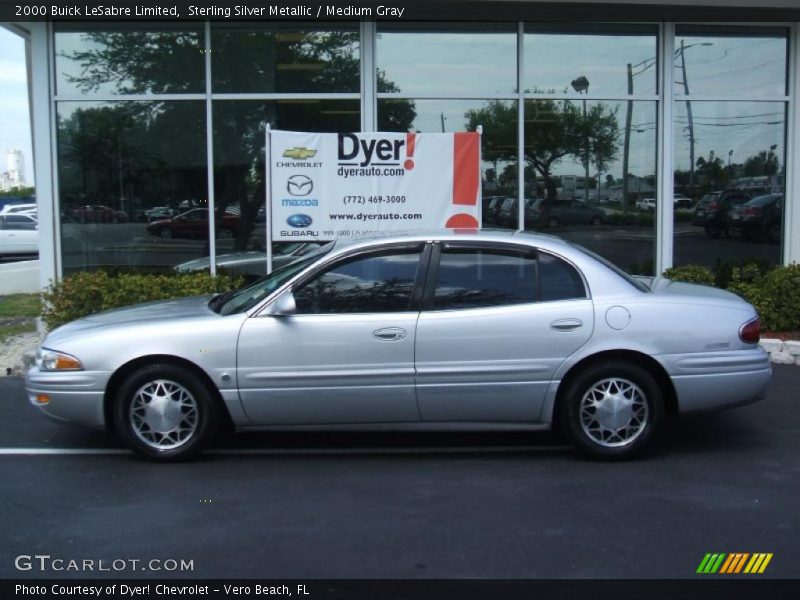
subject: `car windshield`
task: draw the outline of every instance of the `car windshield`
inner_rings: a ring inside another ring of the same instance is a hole
[[[572,243],[571,245],[582,252],[593,258],[614,272],[641,292],[650,292],[651,290],[648,286],[603,257],[588,249],[578,244]]]
[[[244,312],[255,306],[296,274],[329,252],[333,248],[335,241],[324,245],[312,252],[301,257],[276,270],[252,284],[233,293],[220,304],[217,298],[225,298],[219,296],[212,299],[209,306],[221,315],[229,315]]]
[[[759,196],[752,199],[747,202],[745,206],[758,206],[756,207],[764,206],[770,204],[776,200],[779,197],[775,195],[766,195],[762,196]]]

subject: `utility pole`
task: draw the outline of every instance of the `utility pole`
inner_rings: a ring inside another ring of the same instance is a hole
[[[624,144],[622,174],[623,179],[622,186],[622,208],[623,212],[627,212],[628,208],[628,175],[630,147],[630,141],[632,122],[632,114],[633,102],[630,98],[627,103],[625,128],[624,133]],[[629,99],[633,93],[633,81],[632,64],[627,62],[627,82]]]

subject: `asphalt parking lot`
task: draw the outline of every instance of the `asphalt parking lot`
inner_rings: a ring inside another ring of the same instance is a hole
[[[523,432],[481,433],[305,433],[247,434],[221,440],[214,453],[190,464],[160,465],[143,462],[126,453],[108,436],[48,421],[27,404],[20,378],[0,378],[0,470],[3,486],[0,526],[0,577],[87,577],[93,573],[16,571],[13,558],[21,554],[44,554],[68,560],[161,559],[193,560],[193,572],[164,573],[123,571],[115,576],[338,578],[691,578],[706,552],[769,552],[775,555],[763,577],[797,577],[800,570],[800,367],[777,367],[768,398],[764,402],[723,413],[668,421],[653,450],[643,460],[614,464],[585,461],[552,434]]]

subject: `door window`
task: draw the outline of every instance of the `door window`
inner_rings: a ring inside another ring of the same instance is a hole
[[[420,261],[420,250],[390,250],[356,257],[339,262],[294,291],[297,314],[379,313],[408,311],[412,309],[412,297]]]
[[[433,301],[433,310],[448,310],[504,306],[545,301],[586,298],[586,291],[581,276],[574,268],[561,259],[546,253],[538,253],[532,249],[477,249],[445,248],[441,252]]]
[[[6,224],[5,228],[11,230],[35,230],[37,223],[36,221],[26,216],[20,215],[9,215],[5,217]]]

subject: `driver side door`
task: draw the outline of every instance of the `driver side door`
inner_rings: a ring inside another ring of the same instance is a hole
[[[296,305],[294,314],[281,316],[261,315],[247,320],[240,333],[238,353],[238,381],[242,403],[248,416],[255,425],[414,422],[420,419],[415,392],[414,349],[419,306],[422,265],[428,259],[421,243],[371,250],[336,260],[292,287]]]

